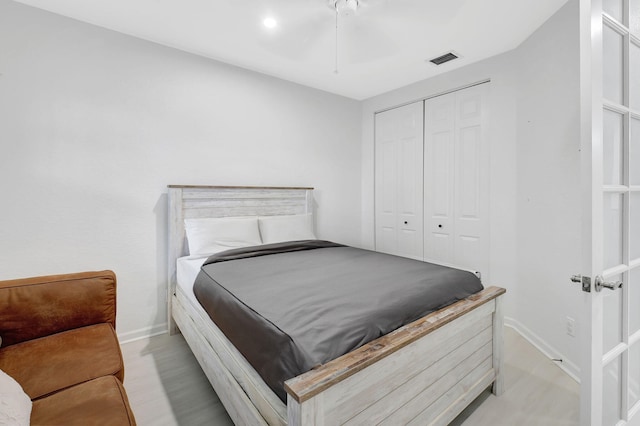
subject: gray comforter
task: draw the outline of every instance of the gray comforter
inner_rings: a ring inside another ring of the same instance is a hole
[[[211,257],[206,261],[195,282],[194,293],[210,317],[280,398],[285,402],[284,381],[338,357],[427,314],[479,291],[483,288],[478,278],[472,273],[442,266],[316,240],[310,240],[230,250]]]

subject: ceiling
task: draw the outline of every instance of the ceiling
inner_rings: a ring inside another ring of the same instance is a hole
[[[325,0],[16,0],[22,3],[130,35],[298,83],[355,99],[362,100],[515,48],[562,6],[568,0],[359,0],[358,10],[349,16],[339,15],[336,46],[336,12]],[[440,66],[432,65],[428,60],[453,50],[460,58]],[[270,29],[262,25],[266,17],[272,17],[278,24]]]

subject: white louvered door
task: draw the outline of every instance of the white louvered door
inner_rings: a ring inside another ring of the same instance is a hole
[[[489,154],[488,139],[486,135],[488,115],[486,104],[488,84],[483,84],[425,100],[424,199],[425,225],[424,239],[425,245],[425,260],[441,263],[488,273],[489,248]]]
[[[423,176],[422,167],[423,145],[423,101],[375,114],[375,229],[376,251],[422,260],[423,256]]]

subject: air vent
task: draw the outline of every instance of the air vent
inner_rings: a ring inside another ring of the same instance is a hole
[[[458,56],[451,52],[450,52],[436,58],[430,60],[429,62],[431,62],[435,64],[436,65],[440,65],[442,64],[458,58]]]

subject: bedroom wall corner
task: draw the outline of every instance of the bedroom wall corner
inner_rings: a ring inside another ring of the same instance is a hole
[[[578,326],[583,323],[580,300],[567,278],[579,269],[580,224],[574,206],[579,204],[579,164],[578,147],[579,87],[578,0],[571,0],[527,39],[512,51],[364,101],[362,115],[362,240],[365,247],[374,248],[374,140],[373,125],[375,112],[464,86],[487,78],[491,79],[490,110],[491,168],[491,255],[490,276],[484,282],[508,288],[505,300],[505,323],[516,330],[551,358],[561,358],[565,361],[560,366],[574,378],[578,377],[579,354],[576,342],[580,337],[580,327],[575,338],[566,335],[567,316],[575,319]]]
[[[126,341],[157,332],[166,325],[167,242],[166,229],[166,193],[168,184],[314,186],[318,237],[360,246],[361,194],[361,103],[86,24],[8,0],[0,0],[0,139],[4,151],[0,159],[0,189],[3,199],[0,232],[0,279],[110,268],[118,275],[118,332]]]

